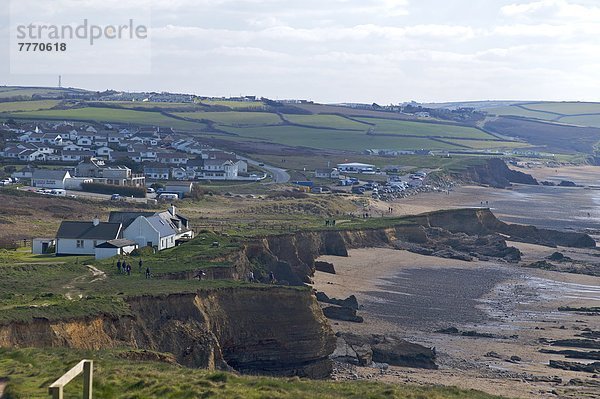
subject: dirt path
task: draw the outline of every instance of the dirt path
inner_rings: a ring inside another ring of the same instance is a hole
[[[85,265],[88,270],[91,274],[91,280],[88,274],[76,277],[72,281],[62,287],[66,290],[65,297],[70,300],[83,298],[81,291],[75,286],[84,283],[90,284],[95,282],[104,280],[107,278],[106,273],[102,271],[91,265]]]

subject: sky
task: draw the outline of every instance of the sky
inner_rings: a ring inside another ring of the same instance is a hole
[[[94,90],[165,91],[221,96],[254,95],[277,99],[307,99],[323,103],[350,102],[393,104],[407,101],[434,102],[478,100],[565,100],[600,101],[600,0],[217,0],[39,0],[68,12],[75,9],[79,2],[99,2],[104,7],[116,7],[123,2],[150,10],[152,16],[151,35],[152,53],[150,73],[130,74],[63,74],[63,85]],[[7,62],[0,64],[0,85],[57,85],[57,75],[33,75],[11,74]],[[0,51],[4,60],[9,61],[9,0],[0,0]]]

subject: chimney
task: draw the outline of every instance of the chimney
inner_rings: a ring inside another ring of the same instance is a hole
[[[176,208],[172,203],[169,209],[169,213],[173,216],[176,216]]]
[[[96,215],[93,220],[93,224],[94,226],[98,226],[100,222],[99,218]]]

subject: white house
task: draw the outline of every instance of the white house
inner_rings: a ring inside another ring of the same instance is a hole
[[[194,233],[190,226],[187,218],[177,213],[176,206],[171,206],[169,210],[157,213],[149,212],[132,212],[114,211],[110,213],[109,222],[114,223],[121,223],[123,226],[123,237],[130,240],[137,242],[140,247],[147,246],[153,247],[159,250],[170,248],[178,244],[178,240],[186,240],[194,237]]]
[[[332,168],[328,169],[316,169],[315,172],[315,177],[318,178],[334,179],[338,179],[340,175],[338,170],[336,168],[330,169]]]
[[[70,172],[62,170],[56,170],[36,169],[32,174],[32,186],[35,187],[55,189],[64,189],[67,180],[71,178]]]
[[[103,243],[99,244],[95,247],[95,259],[97,260],[109,258],[120,255],[128,255],[137,248],[138,248],[138,244],[134,241],[126,239],[113,239],[115,240],[110,240]]]
[[[140,247],[144,246],[153,247],[159,251],[170,248],[175,247],[176,234],[177,232],[175,226],[157,215],[147,217],[143,216],[138,217],[124,230],[123,235],[127,239],[135,241]]]
[[[95,255],[95,250],[96,246],[105,242],[119,238],[122,230],[122,223],[101,222],[96,217],[92,222],[72,221],[63,221],[58,230],[56,237],[56,255]]]

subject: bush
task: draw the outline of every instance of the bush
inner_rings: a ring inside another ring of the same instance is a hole
[[[146,198],[146,189],[143,187],[138,187],[122,186],[112,185],[97,183],[82,183],[82,190],[88,192],[111,195],[112,194],[119,194],[125,196],[132,196],[138,198]]]
[[[11,250],[15,250],[19,247],[18,246],[17,242],[11,239],[7,238],[0,238],[0,249]]]

